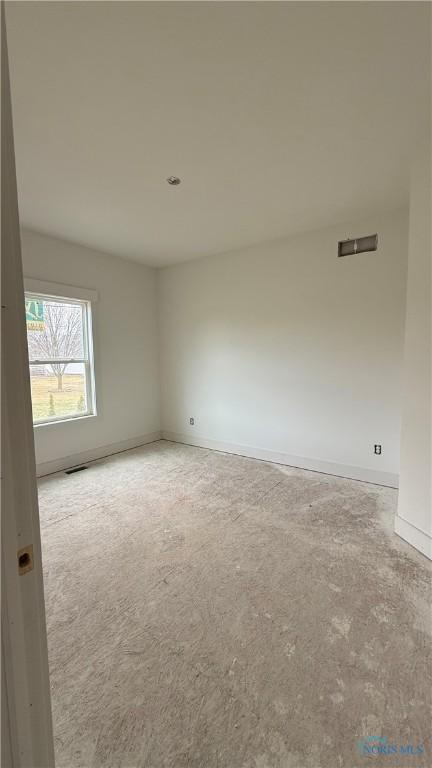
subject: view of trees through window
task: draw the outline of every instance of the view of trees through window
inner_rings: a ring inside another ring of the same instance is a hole
[[[86,338],[85,303],[26,295],[26,313],[28,346],[30,367],[33,418],[35,422],[40,422],[83,415],[89,412],[87,377],[89,373],[88,344]]]

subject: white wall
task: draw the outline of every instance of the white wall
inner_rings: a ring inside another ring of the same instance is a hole
[[[279,460],[304,466],[393,484],[399,469],[401,379],[407,247],[407,212],[399,210],[389,215],[321,230],[159,270],[158,274],[162,396],[162,428],[168,437]],[[337,259],[337,241],[342,238],[377,233],[380,239],[378,252]],[[382,456],[373,456],[374,443],[382,444]],[[189,426],[189,416],[195,417],[195,426]]]
[[[156,274],[158,286],[162,411],[162,428],[169,437],[395,485],[399,468],[402,348],[405,307],[407,212],[398,210],[392,214],[309,233],[159,270],[28,231],[22,233],[24,272],[29,277],[97,289],[100,299],[94,307],[94,337],[98,416],[93,418],[35,428],[37,462],[43,471],[46,464],[85,452],[154,435],[160,430]],[[337,259],[337,239],[378,231],[378,252]],[[373,443],[382,443],[382,456],[373,456]],[[189,426],[189,416],[195,417],[195,426]]]
[[[430,135],[423,143],[419,145],[411,176],[407,298],[404,359],[404,387],[401,452],[400,490],[395,528],[397,533],[432,558],[431,465],[431,160]]]
[[[98,290],[99,300],[93,307],[93,319],[97,412],[95,417],[36,427],[35,432],[36,459],[39,466],[84,452],[90,452],[88,459],[95,453],[95,449],[121,442],[139,439],[158,431],[160,427],[156,295],[156,277],[154,269],[53,238],[23,230],[22,235],[22,248],[24,275],[28,277]]]

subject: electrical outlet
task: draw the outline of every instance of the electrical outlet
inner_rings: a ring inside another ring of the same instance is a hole
[[[374,454],[377,455],[381,455],[382,451],[382,446],[379,444],[375,444],[374,447]]]
[[[194,418],[192,417],[190,417],[189,423],[191,424],[189,425],[194,425],[195,421],[194,423]]]

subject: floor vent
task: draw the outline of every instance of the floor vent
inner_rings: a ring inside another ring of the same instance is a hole
[[[76,467],[66,470],[65,473],[66,474],[68,475],[71,474],[85,470],[88,468],[86,465],[83,465]]]
[[[378,246],[378,234],[371,235],[353,239],[349,239],[338,242],[338,257],[342,257],[344,256],[367,252],[376,251]]]

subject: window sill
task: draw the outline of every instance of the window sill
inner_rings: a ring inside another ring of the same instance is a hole
[[[97,415],[95,412],[90,414],[86,414],[74,416],[63,418],[54,419],[47,421],[33,423],[33,428],[36,429],[43,427],[53,426],[58,425],[63,425],[63,424],[95,418]]]

